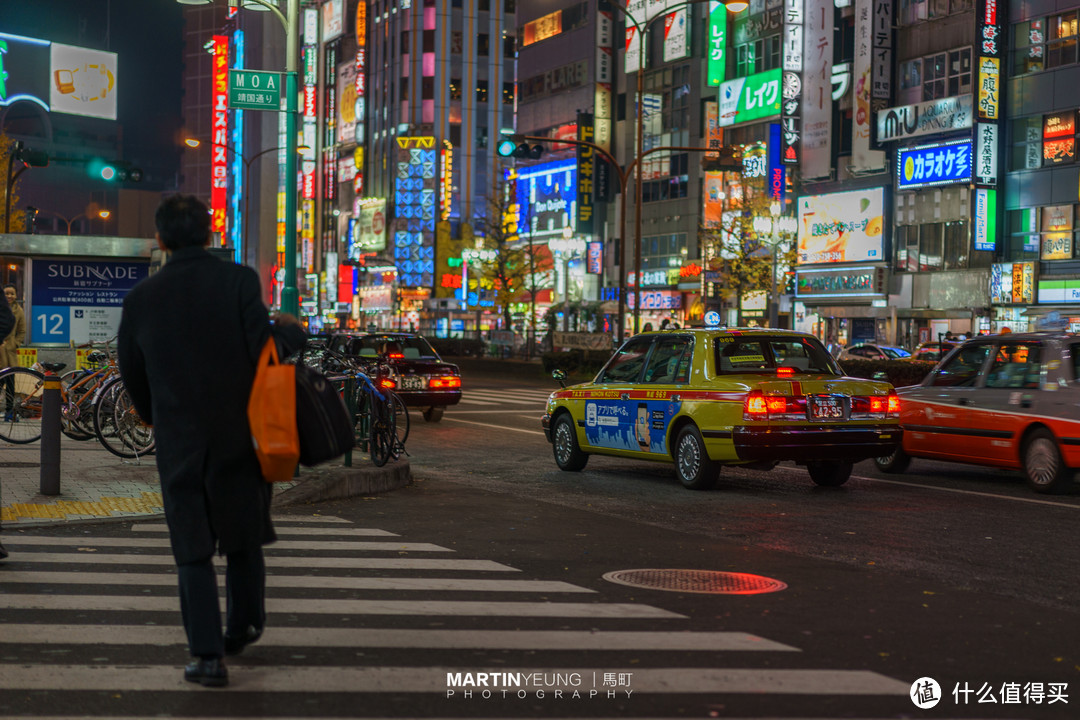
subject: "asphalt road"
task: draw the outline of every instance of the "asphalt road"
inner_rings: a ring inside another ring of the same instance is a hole
[[[234,683],[222,692],[182,683],[179,668],[186,659],[164,531],[150,523],[58,527],[4,535],[13,558],[0,569],[0,717],[549,718],[612,717],[837,718],[1077,718],[1080,630],[1074,601],[1078,563],[1074,532],[1080,496],[1034,497],[1016,475],[915,461],[910,475],[881,477],[865,462],[843,488],[818,488],[794,465],[767,472],[726,471],[716,491],[694,492],[680,487],[668,465],[594,457],[580,474],[559,472],[538,424],[545,395],[555,384],[525,372],[486,376],[465,368],[465,401],[431,424],[414,412],[408,446],[416,484],[402,491],[297,509],[278,519],[282,540],[268,550],[270,623],[264,640],[228,662]],[[749,574],[786,585],[775,593],[704,594],[614,583],[605,574],[650,568],[671,586],[686,570]],[[483,698],[480,688],[450,687],[452,675],[520,671],[561,675],[564,687]],[[926,676],[940,684],[938,706],[923,711],[907,696],[913,682]]]

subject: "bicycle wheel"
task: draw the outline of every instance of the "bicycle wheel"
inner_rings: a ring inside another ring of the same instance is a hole
[[[38,440],[41,435],[42,401],[44,388],[44,375],[32,369],[23,367],[9,367],[0,372],[0,439],[16,444],[27,444]]]
[[[134,409],[129,395],[119,376],[108,383],[101,391],[94,409],[94,420],[97,437],[104,447],[117,456],[129,459],[152,453],[155,443],[153,429],[142,422]]]
[[[403,449],[410,430],[410,418],[407,406],[398,394],[390,391],[390,397],[394,413],[394,417],[395,431],[398,442]]]
[[[371,423],[370,418],[370,412],[371,402],[369,392],[362,388],[357,387],[354,403],[354,414],[353,418],[354,436],[357,448],[366,453],[369,445]]]
[[[72,370],[60,375],[62,392],[61,405],[62,422],[61,429],[64,434],[73,439],[81,441],[92,439],[95,435],[93,425],[93,413],[94,393],[99,383],[90,377],[98,371],[86,370]]]
[[[396,436],[394,428],[394,417],[386,400],[381,398],[373,397],[371,402],[369,444],[369,455],[374,465],[380,467],[386,464],[394,450],[396,441]]]

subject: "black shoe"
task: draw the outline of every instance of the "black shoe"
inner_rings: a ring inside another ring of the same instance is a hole
[[[225,654],[231,656],[240,654],[247,645],[254,643],[262,636],[263,629],[248,625],[243,636],[231,636],[228,634],[224,634],[224,642]]]
[[[3,546],[4,545],[0,544],[0,560],[7,558],[9,554]]]
[[[228,673],[222,659],[216,658],[198,659],[194,660],[186,666],[184,673],[185,681],[196,682],[204,686],[213,687],[225,687],[228,683]]]

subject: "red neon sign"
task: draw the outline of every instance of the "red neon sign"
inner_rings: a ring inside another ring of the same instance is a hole
[[[213,59],[212,102],[212,144],[210,149],[211,157],[211,231],[224,233],[226,229],[227,181],[228,98],[228,36],[214,35],[213,39],[214,53]]]

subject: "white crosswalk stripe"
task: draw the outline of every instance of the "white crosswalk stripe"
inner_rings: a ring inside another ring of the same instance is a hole
[[[516,407],[527,406],[534,406],[541,407],[545,405],[550,394],[551,390],[523,389],[467,389],[463,391],[459,406],[512,406]]]
[[[64,698],[89,690],[121,698],[140,692],[145,699],[119,712],[113,704],[99,710],[124,720],[166,714],[147,711],[160,702],[205,703],[186,706],[183,715],[227,719],[233,711],[252,717],[243,704],[212,704],[219,693],[258,693],[279,698],[269,718],[317,717],[325,712],[291,698],[364,693],[414,695],[419,704],[441,696],[452,714],[468,713],[477,674],[488,673],[497,688],[536,693],[535,672],[544,674],[544,692],[657,697],[760,694],[905,697],[911,685],[871,671],[785,667],[783,659],[801,655],[800,649],[736,630],[699,632],[686,629],[689,617],[643,602],[610,602],[594,589],[556,580],[522,577],[520,569],[480,558],[446,557],[452,550],[380,529],[355,527],[332,517],[278,519],[279,542],[267,547],[269,626],[260,642],[229,662],[229,688],[211,694],[180,676],[187,649],[175,592],[176,574],[163,523],[136,523],[127,536],[115,529],[72,536],[25,533],[4,536],[12,554],[0,576],[0,716],[11,714],[4,698],[20,698],[19,716],[66,719]],[[547,715],[572,719],[582,712],[580,706],[559,706]],[[740,668],[738,658],[773,652],[768,661]],[[619,653],[615,661],[582,660],[582,652]],[[315,647],[321,653],[319,662],[306,660]],[[717,665],[715,653],[731,653]]]

